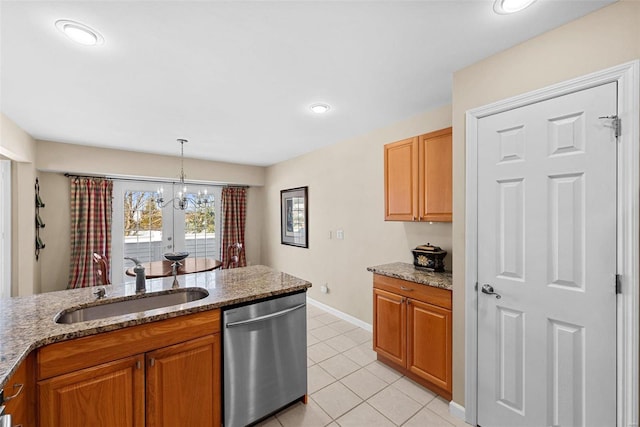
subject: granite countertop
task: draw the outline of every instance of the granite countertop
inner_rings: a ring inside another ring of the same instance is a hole
[[[409,281],[425,285],[448,290],[452,290],[452,274],[449,272],[443,272],[439,273],[416,269],[413,264],[398,262],[376,266],[368,267],[367,270],[377,274]]]
[[[95,288],[74,289],[6,299],[0,299],[0,389],[4,386],[10,376],[31,351],[48,344],[170,318],[264,298],[304,290],[311,286],[309,282],[264,266],[252,266],[243,268],[221,270],[178,276],[179,288],[197,287],[206,289],[210,295],[197,301],[130,314],[71,324],[57,324],[54,319],[60,311],[73,307],[95,305],[97,299],[93,294]],[[100,303],[105,301],[141,297],[135,293],[135,281],[123,284],[106,286],[107,295]],[[147,280],[147,292],[171,292],[173,288],[173,277]]]

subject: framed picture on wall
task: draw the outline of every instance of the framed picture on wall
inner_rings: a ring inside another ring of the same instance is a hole
[[[281,191],[281,244],[308,248],[308,187],[299,187]]]

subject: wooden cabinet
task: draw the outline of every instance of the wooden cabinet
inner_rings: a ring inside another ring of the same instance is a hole
[[[379,360],[389,365],[447,399],[451,399],[452,371],[452,333],[451,292],[445,289],[435,288],[381,275],[374,274],[374,302],[373,345]]]
[[[451,392],[452,373],[451,368],[451,357],[452,339],[451,335],[452,323],[452,311],[437,306],[412,299],[407,299],[407,369],[413,373],[427,380],[442,389]]]
[[[385,220],[410,221],[417,221],[418,175],[418,137],[415,137],[385,145],[384,150],[385,186]]]
[[[220,376],[213,367],[220,366],[220,338],[218,334],[182,343],[147,353],[146,358],[147,369],[146,400],[147,426],[157,426],[220,426]]]
[[[406,340],[407,334],[398,332],[406,330],[407,320],[405,298],[397,294],[374,288],[374,310],[375,316],[373,344],[374,342],[374,350],[383,355],[390,360],[402,366],[406,366],[406,361],[407,351]]]
[[[34,355],[30,354],[20,365],[4,386],[5,407],[6,413],[11,414],[13,426],[18,427],[31,427],[35,425],[35,394]]]
[[[208,427],[220,425],[221,413],[220,314],[218,310],[184,316],[50,345],[39,349],[37,367],[40,427],[56,426],[125,426],[140,427],[185,425]]]
[[[452,128],[448,128],[385,145],[384,149],[385,179],[385,220],[406,221],[430,221],[451,222],[452,218]]]
[[[40,427],[104,426],[121,426],[144,427],[145,423],[144,410],[144,357],[139,355],[61,375],[39,382],[38,386],[39,390]]]

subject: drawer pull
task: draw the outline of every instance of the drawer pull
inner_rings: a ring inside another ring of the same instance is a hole
[[[404,286],[401,286],[400,289],[404,291],[413,291],[413,289],[412,288],[408,288]]]
[[[5,398],[3,403],[11,400],[19,396],[22,391],[24,387],[24,384],[19,384],[17,383],[13,385],[14,391],[17,387],[18,389],[17,393],[16,391],[12,396],[9,396]]]

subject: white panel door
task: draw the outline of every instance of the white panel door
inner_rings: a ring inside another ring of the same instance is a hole
[[[616,115],[617,83],[611,83],[479,119],[478,127],[478,424],[483,427],[504,426],[616,426],[616,170],[617,142],[610,121],[599,117]],[[500,297],[482,292],[483,285],[492,288]]]

